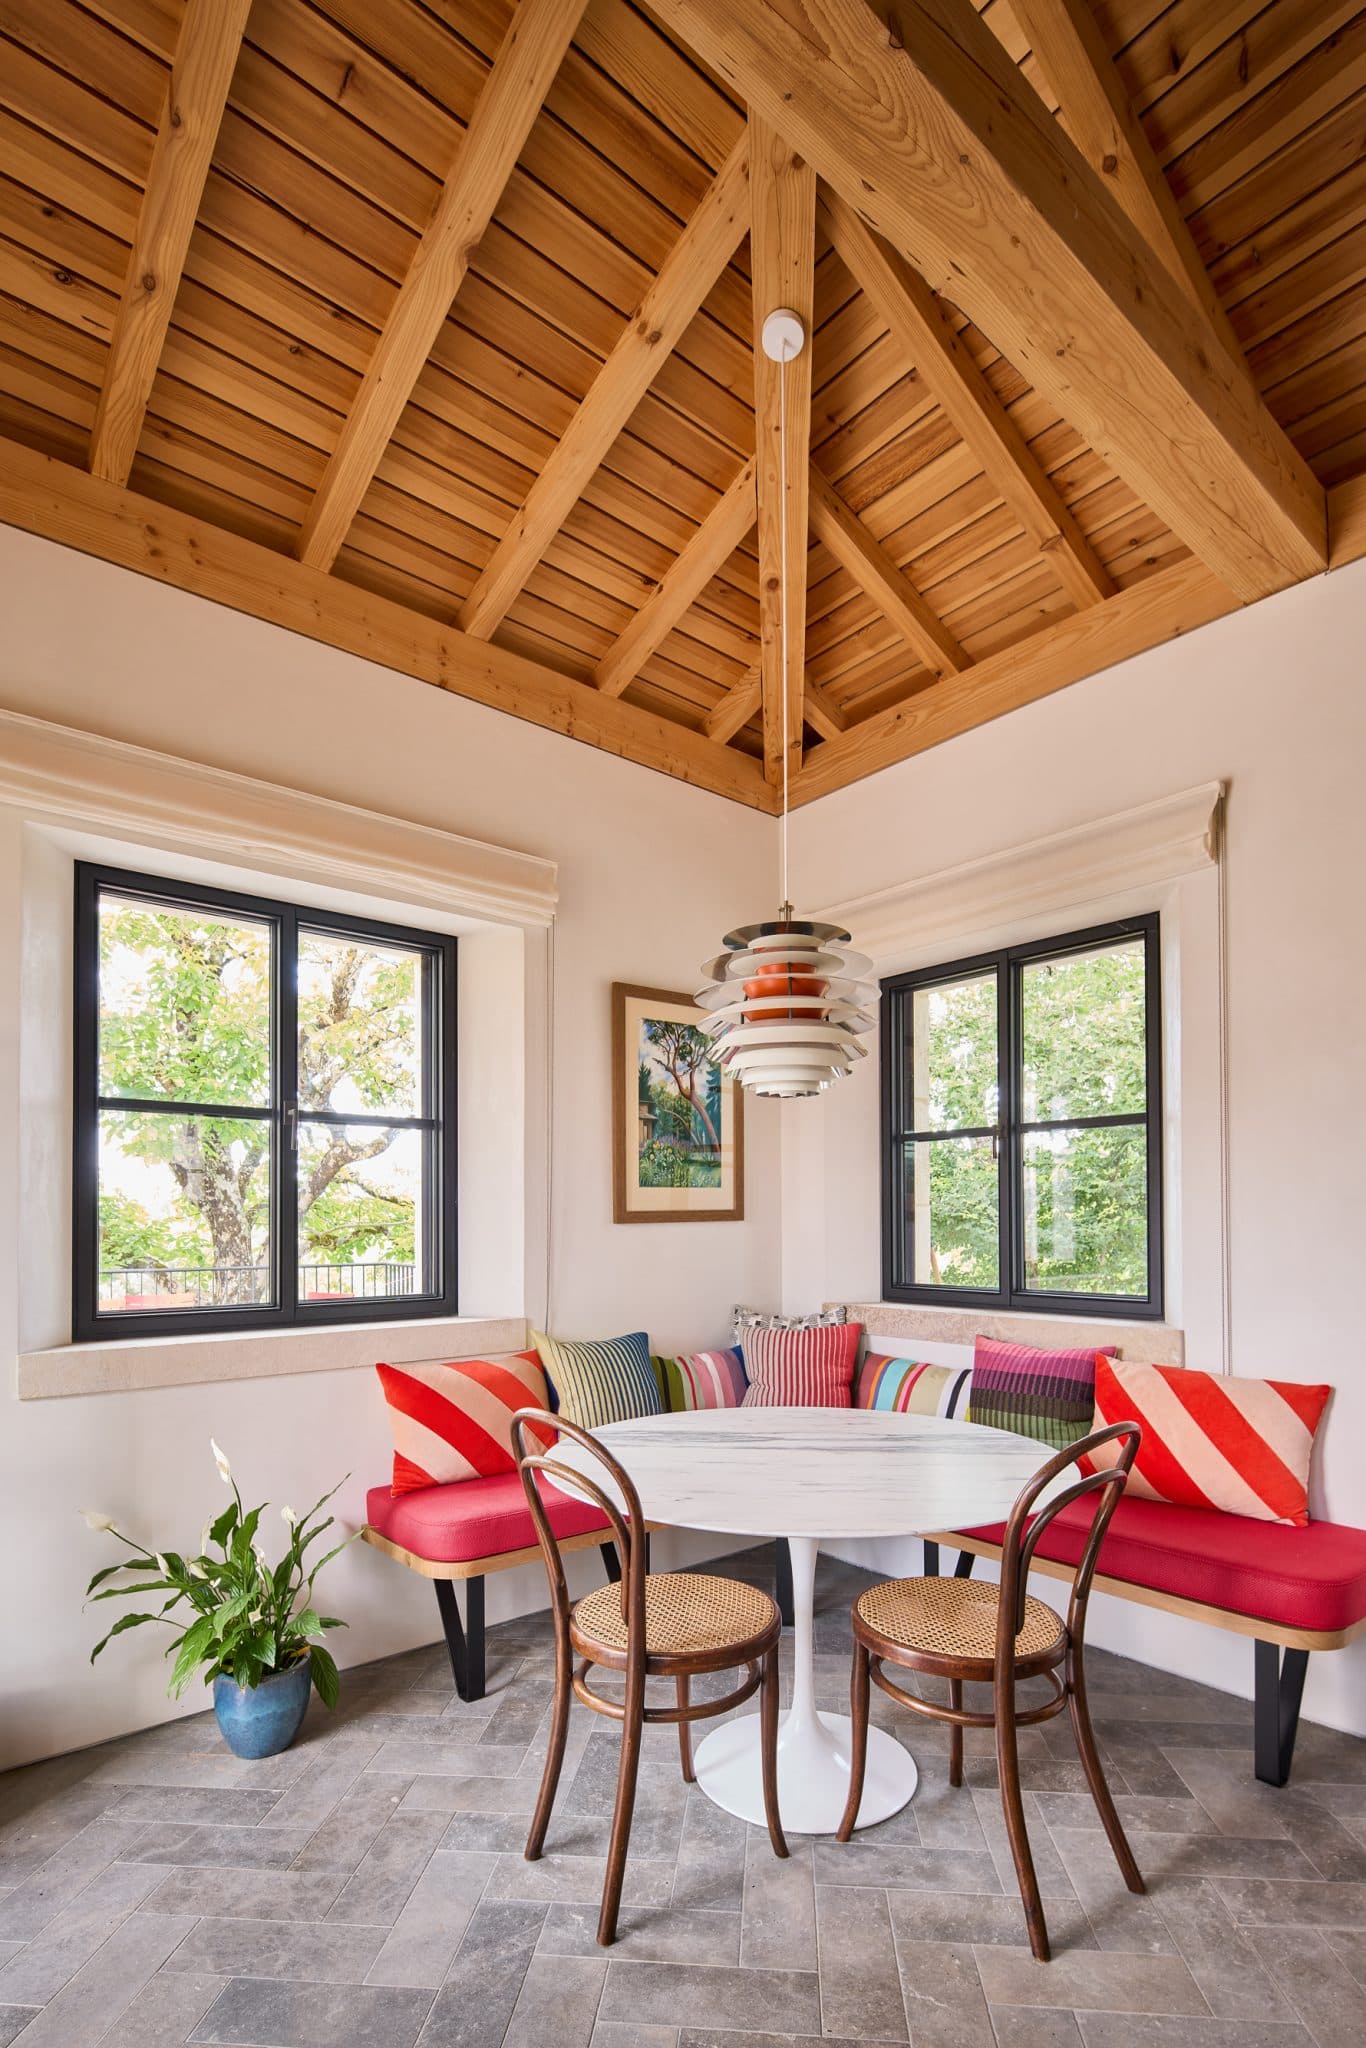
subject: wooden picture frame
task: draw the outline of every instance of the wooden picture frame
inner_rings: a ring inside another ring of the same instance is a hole
[[[744,1218],[744,1097],[736,1080],[702,1061],[699,1028],[704,1014],[687,994],[615,982],[612,986],[613,1212],[616,1223],[738,1221]],[[646,1027],[672,1027],[678,1040],[662,1035],[652,1043]],[[653,1079],[642,1083],[642,1054]]]

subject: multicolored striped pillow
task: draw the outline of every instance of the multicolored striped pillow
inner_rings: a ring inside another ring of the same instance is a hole
[[[1095,1377],[1098,1358],[1114,1356],[1114,1347],[1049,1350],[1021,1344],[1011,1344],[978,1336],[976,1340],[968,1421],[1024,1434],[1060,1450],[1089,1432],[1095,1403]]]
[[[553,1408],[567,1420],[591,1431],[611,1423],[663,1412],[663,1396],[652,1365],[647,1334],[638,1331],[614,1340],[569,1342],[533,1330],[532,1338],[549,1383]]]
[[[973,1367],[958,1367],[932,1364],[878,1354],[868,1354],[859,1370],[854,1388],[853,1407],[877,1411],[951,1417],[966,1408]]]
[[[740,1406],[747,1386],[741,1351],[737,1346],[724,1350],[711,1350],[670,1358],[656,1358],[656,1374],[660,1378],[667,1412],[678,1413]]]
[[[752,1329],[743,1340],[743,1361],[749,1384],[741,1402],[742,1407],[787,1406],[850,1408],[851,1387],[863,1325],[847,1324],[796,1329]]]
[[[1333,1388],[1325,1384],[1286,1383],[1218,1376],[1199,1370],[1113,1362],[1103,1358],[1097,1363],[1094,1420],[1096,1429],[1118,1421],[1138,1421],[1144,1433],[1127,1484],[1128,1493],[1140,1498],[1222,1511],[1259,1520],[1302,1526],[1309,1522],[1307,1489],[1314,1437]],[[1115,1463],[1116,1446],[1110,1445],[1082,1463],[1090,1471]]]
[[[392,1481],[393,1496],[452,1482],[513,1472],[515,1466],[510,1433],[512,1416],[521,1408],[549,1406],[546,1378],[535,1351],[491,1359],[442,1363],[376,1364],[395,1441]]]

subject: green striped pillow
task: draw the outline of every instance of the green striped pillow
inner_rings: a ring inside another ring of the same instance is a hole
[[[553,1407],[570,1422],[592,1431],[607,1424],[663,1412],[661,1389],[652,1364],[646,1333],[638,1331],[615,1340],[568,1342],[534,1330],[532,1340],[550,1384]]]

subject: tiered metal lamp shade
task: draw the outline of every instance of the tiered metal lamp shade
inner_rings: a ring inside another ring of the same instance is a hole
[[[833,925],[796,920],[788,914],[774,921],[739,928],[724,937],[726,951],[701,969],[708,982],[694,998],[708,1016],[703,1028],[713,1040],[713,1059],[752,1093],[789,1098],[816,1095],[849,1073],[868,1050],[861,1040],[872,1029],[875,988],[869,979],[872,961],[850,949],[850,934]]]

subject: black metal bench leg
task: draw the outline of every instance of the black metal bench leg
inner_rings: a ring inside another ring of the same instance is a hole
[[[787,1540],[781,1537],[775,1539],[775,1563],[774,1596],[779,1609],[783,1627],[790,1628],[794,1626],[794,1610],[791,1556]]]
[[[924,1565],[924,1577],[938,1577],[940,1573],[940,1545],[927,1539],[923,1541]]]
[[[610,1540],[599,1545],[609,1583],[621,1583],[621,1567],[615,1543]]]
[[[955,1579],[966,1579],[971,1578],[975,1561],[975,1553],[964,1551],[959,1553],[954,1572]]]
[[[486,1664],[485,1655],[485,1609],[483,1576],[466,1580],[466,1622],[462,1624],[454,1583],[447,1579],[434,1580],[440,1614],[458,1697],[467,1702],[482,1699],[485,1695]]]
[[[1292,1762],[1309,1651],[1302,1649],[1286,1648],[1283,1661],[1279,1645],[1259,1639],[1255,1643],[1255,1712],[1254,1735],[1255,1773],[1258,1780],[1279,1787],[1287,1783]]]

